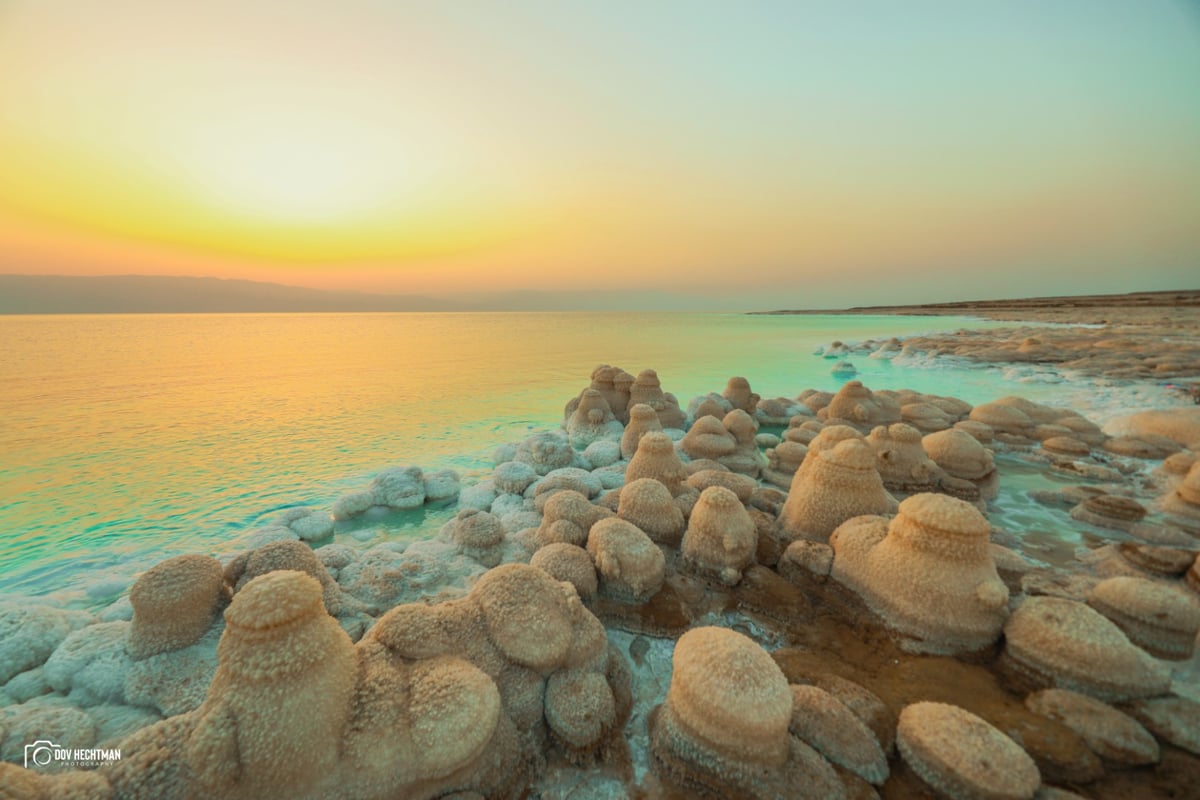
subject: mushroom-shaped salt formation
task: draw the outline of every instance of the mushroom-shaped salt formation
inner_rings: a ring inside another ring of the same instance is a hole
[[[643,436],[651,432],[662,432],[662,426],[654,409],[645,404],[636,404],[629,409],[629,417],[627,425],[621,439],[621,456],[625,459],[631,459],[637,451],[638,444]]]
[[[782,530],[790,538],[826,542],[831,534],[842,522],[859,515],[893,513],[896,509],[896,502],[886,491],[875,467],[875,455],[871,447],[861,440],[846,440],[831,449],[810,452],[800,470],[796,473],[780,516]]]
[[[692,473],[686,483],[700,493],[712,486],[721,486],[733,492],[737,497],[740,503],[747,504],[751,501],[754,491],[758,486],[755,481],[747,476],[724,470],[710,469],[704,469]]]
[[[983,719],[957,706],[933,702],[920,702],[905,707],[900,714],[896,742],[904,760],[923,781],[945,796],[975,800],[1028,800],[1034,797],[1041,783],[1041,776],[1033,759],[1009,737]]]
[[[654,369],[646,369],[639,373],[630,390],[630,405],[645,404],[654,409],[663,428],[683,428],[686,418],[674,396],[663,392],[658,375]]]
[[[820,419],[833,423],[848,424],[865,432],[879,425],[888,425],[900,421],[901,417],[898,405],[890,398],[876,395],[859,381],[855,380],[846,383],[833,397],[827,406],[817,414]]]
[[[960,429],[955,428],[926,435],[921,441],[926,452],[935,463],[953,477],[973,481],[979,481],[991,475],[996,470],[992,454],[974,437]]]
[[[627,483],[620,491],[617,517],[633,524],[650,537],[654,542],[671,546],[678,545],[686,525],[682,510],[678,507],[664,484],[654,479],[642,478]]]
[[[664,484],[673,496],[678,496],[684,488],[688,473],[677,453],[670,438],[662,432],[653,432],[645,434],[638,443],[636,452],[630,461],[625,473],[627,483],[643,478],[652,478]]]
[[[705,416],[711,416],[722,419],[729,411],[733,410],[733,406],[727,399],[716,393],[711,392],[706,395],[695,397],[688,404],[687,413],[688,417],[694,420],[698,420]]]
[[[723,426],[735,440],[734,452],[716,459],[734,472],[757,478],[766,461],[759,451],[756,439],[759,426],[757,421],[751,415],[740,409],[735,409],[727,414],[722,421]]]
[[[711,486],[703,491],[692,512],[682,543],[684,565],[701,573],[714,575],[723,583],[732,586],[741,580],[743,570],[753,563],[758,541],[756,525],[733,491],[719,486]]]
[[[576,456],[565,434],[557,431],[544,431],[532,435],[519,443],[513,460],[529,464],[540,475],[545,475],[556,469],[572,466]]]
[[[563,542],[583,547],[587,539],[589,532],[596,522],[612,515],[608,509],[592,504],[584,495],[572,490],[561,490],[550,495],[543,508],[543,519],[533,538],[537,548],[555,542]]]
[[[998,576],[989,546],[990,524],[973,505],[945,495],[920,493],[901,502],[898,515],[889,524],[879,518],[862,518],[842,524],[829,540],[834,550],[832,577],[857,593],[888,627],[902,635],[901,646],[910,651],[952,655],[981,650],[996,641],[1007,615],[1008,589]]]
[[[1069,689],[1109,702],[1157,696],[1166,692],[1170,684],[1169,670],[1132,644],[1121,630],[1097,611],[1080,602],[1049,596],[1035,596],[1026,598],[1009,619],[1004,629],[1005,645],[1000,662],[1011,677],[1026,688],[1035,689],[1051,687]]]
[[[1092,751],[1105,760],[1117,764],[1131,766],[1155,763],[1159,760],[1160,752],[1156,741],[1146,729],[1130,716],[1093,698],[1063,689],[1046,689],[1029,695],[1025,700],[1026,707],[1033,712],[1062,722],[1081,737]]]
[[[1146,509],[1139,503],[1131,498],[1106,494],[1099,494],[1086,499],[1071,510],[1070,514],[1074,519],[1102,527],[1131,532],[1146,515]]]
[[[630,523],[617,517],[599,521],[588,536],[587,549],[593,559],[600,577],[600,586],[603,593],[622,602],[639,603],[646,601],[660,590],[664,581],[665,558],[658,546],[642,531]]]
[[[524,493],[526,489],[538,479],[538,474],[531,464],[520,461],[508,461],[494,466],[492,479],[495,487],[498,491],[509,494],[520,495]]]
[[[591,388],[597,390],[604,398],[615,417],[623,423],[628,419],[629,387],[632,382],[632,377],[619,368],[606,365],[600,365],[593,371],[592,376]],[[618,382],[622,375],[630,381],[618,387]]]
[[[796,798],[801,797],[843,797],[844,789],[831,766],[813,750],[788,734],[792,716],[792,695],[785,676],[769,655],[749,638],[726,628],[704,627],[687,631],[675,644],[671,681],[665,703],[654,711],[650,721],[650,746],[656,769],[682,787],[714,797]]]
[[[541,569],[557,580],[571,583],[581,598],[587,599],[595,595],[598,587],[598,580],[594,564],[590,555],[583,548],[567,543],[560,542],[550,544],[539,549],[530,560],[530,565]]]
[[[748,381],[745,377],[736,376],[729,379],[722,395],[731,405],[733,409],[739,409],[753,415],[761,398],[758,394],[753,392]]]
[[[900,410],[903,422],[912,426],[924,433],[934,432],[948,429],[952,423],[952,418],[942,409],[933,403],[923,402],[915,402],[902,405]]]
[[[763,479],[775,486],[786,489],[790,487],[793,477],[807,455],[808,447],[804,444],[785,436],[785,441],[766,451],[767,465],[763,470],[762,475]]]
[[[458,549],[462,553],[488,567],[494,567],[501,562],[505,531],[499,518],[491,513],[470,508],[460,510],[455,518],[444,526],[443,533]]]
[[[703,416],[698,418],[679,444],[680,449],[692,459],[707,459],[716,460],[734,453],[737,443],[732,434],[727,431],[720,419],[713,416]]]
[[[249,582],[235,597],[225,614],[227,625],[219,646],[219,665],[203,704],[197,711],[185,754],[190,772],[208,795],[235,798],[299,796],[309,792],[336,768],[352,707],[357,669],[355,649],[348,636],[324,610],[321,585],[300,571],[272,571]]]
[[[585,750],[611,734],[618,718],[616,703],[612,690],[602,674],[580,670],[560,670],[548,678],[545,693],[545,715],[548,726],[556,742],[570,751]]]
[[[891,491],[911,492],[931,491],[943,472],[928,456],[922,445],[922,434],[915,428],[902,422],[886,427],[878,426],[868,435],[867,440],[876,453],[876,466],[886,488]]]
[[[140,660],[156,654],[185,648],[199,641],[212,624],[216,615],[229,596],[224,582],[222,565],[215,558],[201,555],[184,555],[168,559],[147,570],[134,584],[130,591],[130,601],[133,607],[133,617],[126,649],[133,660]]]
[[[1163,659],[1182,660],[1190,658],[1194,650],[1197,633],[1200,629],[1200,601],[1173,587],[1142,578],[1119,576],[1106,579],[1095,586],[1088,597],[1088,603],[1119,627],[1131,641],[1151,654]]]
[[[598,440],[609,439],[619,439],[623,431],[623,426],[615,417],[606,400],[599,390],[588,388],[581,393],[578,405],[564,424],[571,446],[582,448]]]
[[[1034,431],[1035,424],[1026,413],[1019,408],[998,402],[992,402],[974,406],[969,415],[969,420],[977,422],[981,422],[989,426],[998,434],[1003,434],[1020,439],[1032,439]]]

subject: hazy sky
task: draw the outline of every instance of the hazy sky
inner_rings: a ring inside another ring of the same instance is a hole
[[[606,289],[630,287],[718,294],[738,302],[795,307],[1200,287],[1200,3],[1114,0],[775,2],[585,2],[572,0],[496,2],[65,0],[0,0],[0,272],[95,274],[146,273],[240,277],[314,286],[429,293],[488,288]]]

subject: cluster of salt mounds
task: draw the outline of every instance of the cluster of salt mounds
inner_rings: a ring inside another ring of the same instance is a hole
[[[0,606],[1,796],[21,798],[500,798],[564,794],[583,781],[605,796],[827,798],[938,793],[951,797],[1053,797],[1067,785],[1127,794],[1158,783],[1189,792],[1200,778],[1200,710],[1191,668],[1200,616],[1199,471],[1186,424],[1157,414],[1110,436],[1076,413],[1011,397],[974,407],[955,398],[873,390],[854,380],[838,391],[762,399],[744,377],[682,405],[655,373],[602,366],[564,410],[563,426],[499,448],[490,477],[464,487],[454,473],[392,467],[327,510],[286,511],[247,539],[252,547],[223,563],[204,554],[171,558],[142,574],[125,600],[94,615],[42,606]],[[988,519],[1007,466],[1058,476],[1058,487],[1035,498],[1094,543],[1071,560],[1043,564],[1022,543],[1023,530],[999,530]],[[359,550],[331,538],[337,520],[427,505],[453,506],[453,515],[429,541]],[[21,747],[42,737],[69,748],[121,748],[121,760],[90,769],[24,769]]]

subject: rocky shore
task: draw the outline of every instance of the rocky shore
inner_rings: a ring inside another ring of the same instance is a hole
[[[454,473],[395,466],[326,509],[290,509],[251,536],[247,550],[222,562],[205,553],[168,559],[141,575],[126,598],[95,614],[27,604],[0,607],[0,798],[486,798],[1183,797],[1200,781],[1200,563],[1200,410],[1181,404],[1098,425],[1073,410],[1008,396],[983,404],[848,381],[838,393],[805,390],[792,397],[760,398],[744,376],[682,404],[654,373],[600,366],[564,410],[562,426],[498,448],[490,477],[465,486]],[[428,504],[458,508],[455,517],[430,541],[356,549],[333,539],[333,520],[379,517]],[[997,503],[1016,476],[1037,476],[1041,489],[1024,493],[1060,531],[996,525]],[[23,747],[40,739],[74,751],[120,754],[99,764],[25,762]],[[868,345],[895,358],[918,345],[911,340]],[[1119,376],[1120,365],[1094,361],[1095,374]],[[1069,531],[1085,546],[1044,545]],[[868,348],[834,343],[825,356]]]

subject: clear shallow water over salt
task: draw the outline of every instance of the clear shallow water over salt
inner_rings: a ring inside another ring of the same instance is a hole
[[[487,471],[494,446],[560,422],[563,404],[585,386],[596,363],[613,363],[634,373],[651,366],[680,401],[722,388],[730,375],[745,375],[761,396],[793,396],[805,388],[836,390],[842,383],[812,351],[821,344],[993,324],[945,317],[619,313],[482,313],[472,314],[121,315],[0,317],[0,593],[57,595],[93,605],[111,599],[137,573],[163,558],[183,552],[227,553],[233,539],[271,511],[295,505],[326,505],[347,489],[360,488],[383,465],[413,463],[426,468],[452,467],[469,477]],[[1127,388],[1015,382],[1012,371],[947,364],[896,364],[864,357],[851,358],[870,388],[911,388],[980,402],[1011,394],[1108,414],[1131,402]],[[416,538],[432,535],[450,511],[402,514],[359,537]]]

